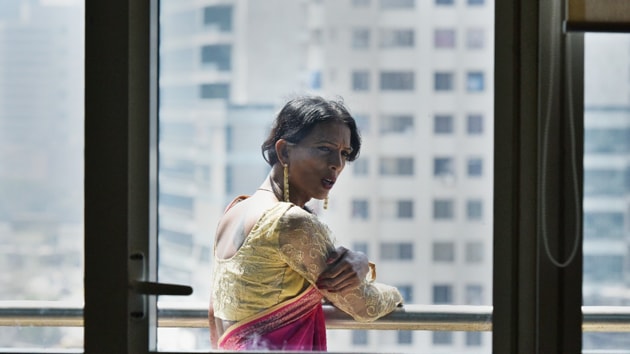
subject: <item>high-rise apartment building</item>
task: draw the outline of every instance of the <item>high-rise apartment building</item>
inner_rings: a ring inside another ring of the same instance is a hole
[[[206,300],[209,281],[207,271],[212,235],[218,216],[231,197],[255,190],[268,169],[258,149],[278,107],[294,94],[310,92],[344,99],[357,120],[365,142],[359,159],[349,165],[331,194],[330,210],[324,211],[314,202],[340,243],[368,254],[378,265],[379,280],[399,286],[409,304],[491,304],[492,281],[492,162],[493,2],[484,1],[350,1],[207,1],[162,1],[161,74],[160,275],[167,281],[195,284],[196,298]],[[490,351],[490,333],[330,331],[331,349],[408,350],[414,352],[432,349]]]

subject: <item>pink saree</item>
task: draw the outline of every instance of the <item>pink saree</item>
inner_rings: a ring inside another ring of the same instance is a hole
[[[218,339],[218,348],[228,350],[242,350],[263,349],[297,351],[326,351],[326,334],[325,321],[321,302],[322,296],[316,288],[311,286],[299,296],[237,323],[229,327],[223,335]]]

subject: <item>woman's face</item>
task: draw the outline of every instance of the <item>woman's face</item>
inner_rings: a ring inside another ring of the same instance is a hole
[[[353,151],[350,144],[351,138],[350,128],[345,124],[340,122],[327,122],[316,125],[308,135],[297,144],[287,144],[288,153],[290,197],[291,201],[302,206],[312,198],[322,199],[326,197],[344,168],[348,155]]]

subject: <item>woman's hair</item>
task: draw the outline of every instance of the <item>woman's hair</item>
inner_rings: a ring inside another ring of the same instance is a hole
[[[361,144],[360,134],[357,127],[354,119],[341,101],[328,100],[317,96],[307,96],[293,99],[286,103],[276,117],[269,135],[261,147],[264,159],[272,166],[279,161],[275,148],[276,142],[280,139],[284,139],[291,143],[298,143],[311,132],[311,131],[317,124],[329,122],[340,122],[346,124],[350,130],[351,138],[350,142],[352,150],[346,160],[353,161],[358,157]]]

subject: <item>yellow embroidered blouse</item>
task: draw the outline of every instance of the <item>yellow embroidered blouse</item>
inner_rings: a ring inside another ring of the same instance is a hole
[[[327,267],[326,260],[335,249],[329,229],[313,215],[290,203],[281,202],[265,212],[252,229],[243,244],[233,257],[226,259],[214,258],[212,294],[213,298],[214,316],[228,321],[239,321],[295,297],[317,281],[319,275]],[[389,313],[403,300],[396,288],[366,279],[358,288],[341,293],[331,293],[324,290],[319,290],[333,305],[360,321],[372,321]]]

